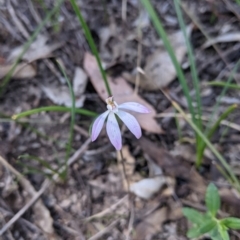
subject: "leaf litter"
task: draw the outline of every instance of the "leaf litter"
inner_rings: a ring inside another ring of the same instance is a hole
[[[43,223],[50,226],[58,235],[53,239],[110,239],[115,240],[126,239],[129,231],[131,239],[179,239],[186,239],[187,221],[182,217],[181,210],[182,205],[203,209],[205,189],[209,181],[216,182],[222,197],[224,214],[238,215],[239,197],[229,186],[213,164],[214,156],[206,149],[203,167],[197,172],[194,167],[195,153],[193,133],[186,124],[180,125],[183,137],[179,136],[172,118],[156,119],[154,114],[149,119],[145,119],[145,137],[138,141],[132,141],[126,134],[126,142],[130,143],[128,147],[124,146],[125,166],[130,186],[137,186],[137,193],[127,193],[128,188],[119,157],[112,150],[105,138],[95,144],[89,145],[89,150],[70,168],[67,182],[57,184],[42,196],[43,206],[49,209],[50,218]],[[121,9],[121,1],[114,1],[107,3],[109,19],[105,19],[102,14],[104,9],[100,2],[93,6],[89,1],[84,2],[83,13],[100,49],[100,55],[106,62],[105,67],[116,76],[122,72],[136,70],[137,46],[141,42],[144,57],[140,65],[143,69],[141,78],[146,78],[148,85],[141,84],[140,93],[133,97],[121,96],[120,90],[126,95],[135,95],[131,84],[126,83],[126,77],[120,78],[114,77],[110,78],[112,89],[125,101],[143,101],[142,105],[149,103],[155,113],[172,110],[167,100],[162,97],[159,88],[166,86],[181,99],[180,88],[177,81],[172,82],[176,77],[162,43],[156,40],[156,34],[150,23],[148,14],[140,8],[136,0],[128,0],[127,5],[127,22],[121,24],[121,17],[116,9]],[[73,85],[76,98],[86,97],[86,101],[78,105],[101,112],[98,96],[93,92],[92,85],[103,101],[106,95],[104,86],[94,87],[102,80],[96,64],[88,69],[84,68],[92,83],[86,87],[81,75],[75,85],[74,72],[77,66],[81,68],[87,45],[81,29],[68,5],[64,4],[59,12],[59,18],[48,24],[44,30],[44,34],[31,46],[32,52],[25,55],[20,63],[35,69],[29,76],[30,81],[10,81],[8,92],[1,99],[0,109],[2,113],[10,114],[50,104],[70,104],[69,91],[64,83],[56,85],[54,74],[45,66],[45,58],[54,57],[53,50],[65,67]],[[15,159],[22,154],[28,152],[46,159],[50,165],[56,167],[64,161],[65,145],[69,127],[67,117],[60,125],[56,124],[62,116],[60,113],[42,113],[42,117],[49,119],[48,123],[32,123],[33,118],[23,119],[32,127],[36,128],[39,132],[57,140],[59,145],[42,137],[19,123],[13,123],[22,130],[10,137],[11,125],[2,118],[0,124],[1,154],[6,154],[10,163],[20,171],[27,171],[16,164]],[[239,30],[234,17],[220,1],[214,11],[217,16],[216,20],[210,21],[209,17],[215,2],[210,5],[207,1],[203,8],[196,2],[191,2],[191,7],[196,10],[196,14],[209,32],[224,32],[235,33]],[[3,193],[0,203],[0,213],[5,221],[24,205],[26,194],[15,180],[9,176],[8,171],[0,166],[0,186]],[[203,71],[199,71],[200,79],[209,80],[216,79],[220,71],[222,76],[228,76],[222,62],[211,48],[201,49],[204,40],[200,31],[196,29],[190,34],[196,56],[197,67],[208,59],[209,63]],[[227,125],[220,127],[213,141],[219,150],[226,154],[237,175],[239,176],[238,132]],[[34,212],[32,208],[7,232],[9,239],[46,239],[38,225],[45,218],[38,212],[40,218],[34,218]],[[22,44],[19,32],[8,15],[8,11],[1,8],[0,47],[4,46],[3,54],[0,58],[1,66],[11,66],[12,62],[7,61],[6,53]],[[173,37],[180,33],[177,18],[173,13],[172,4],[168,2],[159,5],[157,1],[153,1],[167,31],[173,32]],[[72,153],[76,152],[88,136],[87,129],[92,120],[77,116],[76,120],[85,134],[78,130],[74,134]],[[11,1],[19,19],[31,32],[35,27],[33,21],[28,22],[29,9],[20,7],[22,1]],[[232,48],[233,43],[226,42],[219,45],[224,56],[230,65],[234,65],[240,54]],[[213,87],[208,95],[202,95],[204,99],[204,116],[208,116],[212,109],[212,99],[218,95],[219,88]],[[46,176],[35,173],[27,173],[26,177],[37,190]],[[173,40],[169,34],[170,40],[173,44],[179,40],[179,49],[175,48],[179,55],[179,63],[185,62],[185,51],[180,38]],[[147,192],[149,188],[148,183],[162,178],[162,184],[154,182],[150,187],[158,185],[151,194],[142,196],[143,192],[142,181]],[[43,14],[41,6],[26,0],[27,3],[32,3],[35,12]],[[239,126],[237,110],[229,120]],[[51,97],[42,93],[42,86],[52,89]],[[191,86],[190,70],[184,65],[187,81]],[[227,95],[234,99],[239,99],[236,92],[229,90]],[[142,27],[142,40],[137,37],[137,30]],[[170,68],[164,68],[161,57],[167,59],[166,63]],[[52,28],[58,25],[60,32],[52,32]],[[31,93],[33,88],[38,90],[37,97]],[[62,48],[59,39],[67,40]],[[231,240],[240,239],[231,233]],[[150,121],[153,126],[151,130],[146,124]],[[23,161],[27,165],[32,166],[32,162]],[[181,140],[188,141],[189,148]],[[221,26],[229,25],[227,31]],[[36,60],[40,60],[26,65],[31,60]],[[131,76],[133,84],[136,76]],[[151,93],[147,89],[158,90]],[[230,102],[226,96],[225,103]],[[16,51],[14,58],[20,53]],[[6,223],[1,221],[1,227]],[[10,26],[5,25],[6,20]],[[60,76],[59,70],[55,69]]]
[[[153,90],[158,91],[158,90],[167,86],[176,78],[176,71],[171,59],[167,51],[164,47],[162,42],[159,43],[161,46],[156,49],[146,60],[146,64],[143,68],[143,71],[139,71],[140,76],[140,80],[139,85],[142,88],[146,90]],[[181,64],[187,52],[187,49],[183,32],[179,30],[169,35],[169,41],[173,48],[176,57],[179,63]],[[134,75],[132,76],[128,74],[124,74],[130,82],[135,83],[136,75],[136,70]],[[192,29],[191,25],[187,27],[187,35],[190,36]]]
[[[69,107],[73,106],[72,105],[72,100],[70,90],[66,85],[57,87],[49,85],[50,86],[42,86],[42,90],[51,101],[58,105],[63,105]],[[75,106],[79,108],[83,106],[84,105],[85,97],[84,93],[86,88],[87,82],[87,76],[85,72],[79,67],[76,67],[74,76],[73,81],[73,91],[75,95]]]

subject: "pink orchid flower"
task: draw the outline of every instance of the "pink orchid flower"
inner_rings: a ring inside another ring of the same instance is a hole
[[[104,123],[107,117],[107,119],[106,128],[108,136],[111,142],[116,149],[116,150],[120,150],[122,147],[122,141],[120,129],[117,120],[115,116],[115,114],[121,119],[128,128],[135,136],[135,137],[139,139],[140,138],[142,134],[140,126],[135,117],[128,113],[123,110],[129,110],[141,113],[149,113],[150,111],[144,106],[138,103],[134,102],[129,102],[123,103],[119,105],[114,101],[113,97],[110,97],[106,99],[107,107],[108,110],[100,115],[94,122],[92,128],[92,133],[91,137],[92,141],[95,141],[99,135],[103,127]]]

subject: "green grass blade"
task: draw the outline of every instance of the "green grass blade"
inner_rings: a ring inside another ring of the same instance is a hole
[[[52,174],[50,173],[46,173],[43,171],[38,169],[38,168],[31,166],[30,166],[19,161],[16,162],[16,163],[21,166],[26,168],[26,171],[24,168],[23,173],[24,175],[29,174],[41,174],[45,176],[51,180],[52,180],[51,177],[52,179]]]
[[[179,4],[179,0],[174,0],[175,9],[176,11],[179,23],[180,26],[184,36],[187,48],[189,63],[190,61],[191,76],[192,74],[193,83],[196,94],[197,108],[197,112],[198,116],[202,116],[202,106],[200,93],[199,80],[197,71],[195,63],[195,60],[191,44],[187,35],[186,26],[184,22],[181,9]],[[196,143],[197,155],[200,153],[202,142],[201,138],[197,135],[196,138]],[[194,121],[196,122],[198,127],[202,130],[203,129],[202,125],[203,126],[201,118],[198,118]]]
[[[236,84],[227,83],[220,81],[210,81],[212,82],[208,82],[207,85],[212,86],[221,87],[225,87],[237,90],[240,90],[240,85]]]
[[[67,82],[69,89],[72,101],[71,114],[71,118],[69,134],[69,140],[67,145],[65,161],[65,170],[63,174],[64,179],[66,179],[67,173],[67,161],[70,155],[71,149],[72,149],[71,147],[73,140],[73,136],[75,121],[75,114],[76,110],[75,105],[75,97],[73,89],[71,83],[68,78],[64,69],[58,61],[56,61],[56,62],[61,70],[62,74],[64,75],[65,79]]]
[[[189,61],[190,62],[191,76],[192,74],[193,83],[196,94],[197,105],[198,111],[198,115],[201,116],[202,114],[202,107],[200,93],[199,80],[197,71],[195,63],[195,60],[191,44],[187,35],[186,26],[184,22],[181,9],[180,10],[179,0],[174,0],[175,9],[176,11],[179,23],[180,26],[184,36],[187,48]],[[198,125],[201,130],[202,128],[202,123],[201,118],[198,118]]]
[[[46,107],[42,107],[33,109],[17,114],[13,115],[12,118],[13,120],[17,120],[21,118],[25,117],[42,112],[70,112],[72,108],[60,106],[44,106]],[[86,116],[95,117],[99,114],[96,113],[85,109],[79,108],[80,109],[75,109],[75,112],[79,114],[85,115]]]
[[[106,74],[102,66],[98,51],[93,39],[92,35],[89,29],[87,24],[84,19],[81,13],[80,9],[77,4],[75,0],[70,0],[70,1],[75,12],[83,29],[87,40],[94,55],[95,55],[100,71],[102,76],[109,96],[112,96],[111,90],[108,82]]]
[[[229,114],[233,112],[238,106],[235,104],[231,106],[218,118],[218,119],[209,130],[207,134],[207,138],[210,140],[222,121],[227,118]],[[199,158],[197,159],[202,159],[203,157],[204,151],[206,147],[206,143],[203,142],[200,148],[199,149],[198,156]]]
[[[210,139],[213,135],[216,130],[219,126],[222,120],[226,119],[230,113],[232,113],[236,108],[237,110],[238,105],[236,104],[234,104],[228,108],[218,119],[215,124],[211,127],[208,133],[207,137]]]
[[[33,160],[39,163],[47,169],[49,169],[51,172],[56,173],[57,173],[57,171],[53,169],[47,161],[35,156],[31,155],[22,155],[17,158],[19,159],[23,159],[21,158]]]
[[[229,83],[230,85],[233,79],[234,75],[236,72],[240,64],[240,60],[239,60],[232,70],[230,75],[220,95],[218,101],[215,105],[213,111],[213,112],[210,119],[215,119],[214,118],[214,114],[215,115],[219,107],[221,98],[225,95],[229,87]],[[210,121],[206,129],[205,133],[207,133],[209,130],[212,124],[212,123],[212,122],[214,120]]]
[[[240,0],[235,0],[238,5],[240,5]]]
[[[23,49],[23,50],[19,56],[18,56],[9,72],[7,74],[4,78],[0,86],[0,96],[10,80],[12,75],[21,59],[27,51],[40,32],[46,24],[57,11],[58,9],[64,1],[65,0],[59,0],[53,9],[47,13],[47,15],[41,23],[36,29],[31,36],[28,41],[24,44]]]
[[[211,121],[209,121],[205,130],[204,133],[207,137],[209,134],[210,129],[211,131],[211,126],[214,126],[213,122],[215,118],[214,117],[216,113],[218,110],[220,103],[221,98],[225,95],[227,90],[228,90],[229,86],[231,83],[233,79],[233,77],[237,70],[240,64],[240,60],[239,60],[231,72],[231,73],[226,84],[223,89],[219,97],[218,101],[215,105],[213,109],[213,112],[210,117]],[[201,142],[201,145],[199,149],[200,149],[197,155],[197,160],[196,165],[199,166],[200,166],[202,162],[202,158],[203,154],[202,149],[204,152],[204,144],[205,143]]]
[[[204,134],[196,125],[191,119],[189,119],[182,109],[176,102],[172,101],[172,104],[184,118],[198,135],[199,135],[209,148],[218,159],[226,170],[229,175],[231,179],[231,182],[230,182],[240,193],[240,184],[237,178],[233,172],[233,171],[224,158],[217,150]]]
[[[194,117],[194,122],[196,122],[195,113],[194,109],[192,105],[192,101],[189,92],[190,92],[188,87],[182,70],[179,63],[178,62],[173,49],[170,43],[166,32],[163,27],[161,22],[151,4],[149,0],[140,0],[147,11],[152,20],[154,26],[158,34],[161,38],[171,58],[173,64],[175,68],[181,85],[185,96],[187,100],[189,109],[191,113]]]

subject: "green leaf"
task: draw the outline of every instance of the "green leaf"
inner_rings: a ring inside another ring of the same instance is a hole
[[[219,210],[220,206],[220,197],[218,191],[218,190],[214,184],[212,183],[210,183],[207,188],[207,190],[205,198],[206,205],[210,213],[215,217],[218,210]]]
[[[218,230],[218,226],[215,227],[208,233],[212,240],[221,240],[221,236]]]
[[[228,232],[226,227],[220,224],[218,226],[218,230],[223,240],[230,240]]]
[[[202,235],[203,234],[199,233],[199,229],[195,227],[196,228],[192,228],[188,230],[187,235],[188,238],[196,238]]]
[[[199,227],[199,233],[203,234],[208,232],[212,230],[216,225],[217,224],[215,220],[211,219],[208,220],[202,223]]]
[[[189,222],[190,220],[191,222],[196,224],[199,225],[203,222],[203,214],[196,210],[191,208],[186,208],[188,207],[182,209],[183,214],[187,219],[188,217]]]
[[[196,238],[202,235],[211,231],[216,225],[216,221],[215,221],[212,219],[208,219],[208,220],[201,223],[199,227],[195,227],[188,230],[187,235],[187,237],[192,238]],[[192,217],[192,213],[190,213],[191,219]]]
[[[234,229],[236,230],[240,229],[240,220],[239,218],[229,217],[230,218],[226,218],[221,220],[221,224],[228,228]]]

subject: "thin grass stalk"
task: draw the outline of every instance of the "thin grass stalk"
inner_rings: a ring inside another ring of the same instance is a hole
[[[11,117],[13,120],[17,120],[24,117],[31,116],[31,115],[43,112],[70,112],[72,108],[60,106],[45,106],[47,107],[42,107],[34,109],[29,110],[24,112],[18,113],[20,114],[15,114]],[[76,111],[74,112],[84,115],[94,117],[96,117],[98,114],[94,112],[85,109],[79,108],[74,110]]]
[[[233,172],[233,171],[224,158],[217,150],[204,134],[197,126],[193,121],[191,121],[182,109],[175,101],[171,101],[171,102],[174,107],[183,117],[189,124],[193,129],[193,130],[197,132],[197,133],[202,139],[213,153],[221,163],[226,170],[232,182],[229,183],[232,184],[240,193],[240,184],[237,178]]]
[[[212,137],[215,132],[219,126],[222,120],[226,119],[230,113],[231,113],[238,107],[235,103],[234,105],[230,106],[218,119],[215,123],[209,130],[207,136],[207,137],[210,141]],[[201,163],[200,161],[199,166],[201,166],[202,161],[204,153],[204,151],[206,147],[206,143],[204,142],[203,142],[199,149],[199,159],[201,159]]]
[[[202,105],[201,101],[200,92],[199,80],[195,62],[195,60],[191,44],[187,35],[186,28],[186,26],[184,22],[181,9],[180,10],[179,0],[174,0],[175,9],[177,14],[178,20],[185,39],[188,53],[188,56],[190,63],[191,74],[192,76],[194,87],[196,93],[196,97],[198,110],[198,115],[201,116],[202,114]],[[201,130],[202,128],[202,124],[201,119],[198,125]]]
[[[71,97],[72,102],[71,113],[71,117],[69,133],[69,138],[68,143],[66,148],[65,165],[65,169],[62,174],[63,174],[63,179],[66,179],[68,167],[67,162],[69,158],[71,151],[72,147],[71,146],[73,141],[73,137],[75,121],[75,114],[76,110],[75,101],[75,97],[73,89],[70,81],[67,76],[65,71],[61,64],[57,61],[56,61],[61,71],[64,76],[64,77],[67,82]]]
[[[186,28],[186,26],[184,22],[181,9],[179,4],[179,0],[174,0],[175,9],[176,11],[180,27],[183,33],[185,40],[187,48],[189,63],[190,61],[191,76],[192,74],[193,83],[196,94],[197,108],[197,112],[198,116],[201,116],[202,114],[202,106],[200,94],[199,80],[197,71],[195,63],[195,60],[191,44],[187,35]],[[197,134],[196,141],[197,157],[196,162],[197,164],[197,159],[199,159],[198,155],[200,154],[202,144],[202,140]],[[198,127],[202,130],[203,128],[203,126],[201,118],[197,118],[196,122]]]
[[[56,174],[58,174],[58,173],[55,169],[54,170],[51,166],[47,161],[35,156],[31,155],[22,155],[18,157],[18,159],[22,159],[23,158],[33,160],[39,163],[44,167],[52,172]]]
[[[56,5],[52,10],[47,13],[47,15],[43,20],[38,26],[30,37],[28,41],[24,44],[22,52],[19,55],[15,61],[12,67],[4,78],[0,86],[0,95],[1,95],[11,78],[11,77],[15,70],[17,66],[21,59],[27,51],[40,32],[46,24],[57,11],[58,9],[64,1],[65,0],[60,0],[58,1],[57,1]]]
[[[206,135],[207,133],[211,127],[211,126],[213,122],[214,116],[216,113],[219,107],[221,100],[221,99],[226,93],[229,87],[229,83],[230,85],[233,79],[233,77],[237,70],[240,64],[240,60],[239,60],[232,70],[230,75],[226,83],[226,84],[222,90],[222,91],[219,97],[217,102],[214,107],[213,112],[210,119],[211,119],[213,120],[209,122],[205,131]]]
[[[81,13],[80,9],[76,3],[76,1],[74,0],[70,0],[70,1],[75,12],[83,29],[87,40],[94,55],[95,55],[99,68],[107,90],[109,96],[112,96],[111,90],[109,85],[105,70],[103,69],[99,55],[97,48],[94,41],[91,33],[86,22],[85,21]]]
[[[218,100],[213,109],[213,111],[210,118],[211,119],[208,123],[204,132],[204,133],[206,136],[208,135],[211,128],[212,125],[213,127],[214,116],[216,113],[219,107],[221,98],[225,95],[227,90],[228,90],[229,87],[229,83],[230,85],[233,79],[233,76],[236,72],[240,64],[240,60],[239,60],[231,72],[231,73],[226,84],[222,90],[222,91],[220,95]],[[205,143],[201,142],[200,151],[198,155],[197,153],[197,159],[196,163],[197,167],[201,166],[202,161],[202,157],[204,152],[204,144]],[[203,153],[200,153],[202,152],[203,150]]]
[[[171,58],[173,64],[176,70],[177,74],[185,96],[186,97],[189,109],[194,118],[194,122],[196,122],[194,109],[192,105],[192,100],[190,94],[190,92],[185,79],[183,72],[178,62],[173,49],[171,45],[167,36],[167,34],[163,27],[161,22],[156,13],[149,0],[141,0],[142,5],[144,6],[151,18],[154,26],[159,36],[161,37],[164,44]]]
[[[210,86],[222,87],[226,87],[237,90],[240,90],[240,85],[236,84],[232,84],[219,81],[210,81],[212,82],[208,82],[207,85]]]

